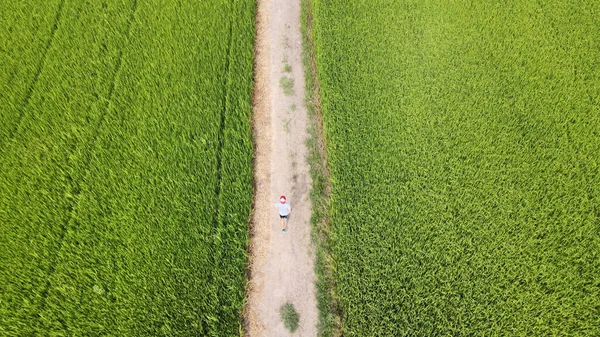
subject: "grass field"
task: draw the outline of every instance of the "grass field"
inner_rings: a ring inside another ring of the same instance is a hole
[[[587,0],[571,3],[558,0],[509,2],[471,1],[365,1],[313,0],[316,54],[333,191],[331,215],[336,292],[343,308],[344,336],[600,336],[600,64],[600,2]]]
[[[254,21],[253,0],[221,1],[60,1],[10,1],[0,13],[0,120],[0,335],[96,336],[101,335],[132,336],[176,335],[228,336],[240,334],[246,267],[247,223],[252,197],[250,119]]]

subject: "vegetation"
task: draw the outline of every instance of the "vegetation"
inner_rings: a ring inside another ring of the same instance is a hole
[[[56,28],[55,23],[59,20],[62,10],[63,2],[58,0],[44,2],[43,6],[32,1],[12,1],[10,10],[4,10],[1,17],[0,34],[2,38],[0,48],[2,59],[0,63],[0,81],[2,93],[0,97],[1,114],[0,135],[0,149],[4,147],[5,142],[13,136],[26,106],[31,98],[32,92],[31,88],[38,79],[46,58],[46,54],[53,39]]]
[[[599,159],[600,147],[600,53],[595,42],[600,38],[597,1],[581,1],[574,5],[558,1],[489,2],[485,1],[367,1],[313,0],[316,55],[332,184],[331,210],[334,274],[343,312],[344,336],[530,335],[600,336],[600,238],[598,234],[600,195]]]
[[[290,77],[286,76],[284,76],[280,78],[280,86],[283,90],[283,91],[286,96],[290,96],[294,95],[294,88],[293,90],[294,84],[294,79]]]
[[[292,333],[296,331],[298,327],[299,321],[299,315],[296,311],[294,307],[291,303],[287,303],[280,308],[280,312],[281,318],[284,323],[284,326]]]
[[[240,335],[241,328],[240,314],[244,299],[248,215],[251,203],[251,175],[250,100],[252,75],[254,2],[250,0],[201,2],[193,1],[163,2],[125,1],[82,2],[67,0],[10,2],[1,15],[10,24],[0,26],[1,58],[0,79],[3,92],[0,109],[1,129],[0,209],[0,335],[110,335],[133,336],[166,335]]]
[[[315,266],[317,278],[316,286],[317,292],[317,303],[319,315],[317,327],[319,337],[341,336],[341,317],[338,299],[335,295],[335,282],[333,271],[331,244],[330,199],[331,187],[323,126],[323,118],[319,95],[320,89],[316,71],[316,63],[314,51],[312,5],[312,0],[301,0],[301,24],[303,43],[303,62],[305,74],[305,98],[307,110],[309,114],[309,125],[308,129],[310,137],[307,141],[308,155],[312,185],[310,196],[313,213],[311,217],[312,235],[312,240],[316,248],[316,257]]]

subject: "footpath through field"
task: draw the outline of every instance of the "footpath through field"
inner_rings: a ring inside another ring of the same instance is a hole
[[[317,336],[317,310],[315,288],[314,255],[310,235],[310,225],[311,207],[309,197],[311,182],[308,165],[306,161],[307,113],[304,102],[304,75],[302,61],[302,38],[300,28],[300,1],[272,0],[258,0],[254,111],[255,165],[255,200],[252,220],[251,257],[251,272],[248,292],[249,296],[245,316],[247,334],[251,336],[285,336],[291,334],[284,326],[280,316],[280,308],[287,303],[292,303],[299,315],[299,324],[294,336]],[[286,233],[282,233],[275,205],[280,195],[286,195],[293,208]]]

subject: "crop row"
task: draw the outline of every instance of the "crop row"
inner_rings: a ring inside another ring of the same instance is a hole
[[[2,13],[0,28],[0,51],[2,59],[0,66],[0,81],[2,93],[0,97],[0,104],[3,108],[0,112],[0,145],[4,145],[14,134],[24,111],[25,106],[33,93],[32,89],[39,76],[45,57],[53,39],[57,17],[62,11],[60,0],[45,2],[42,6],[34,1],[14,1]]]
[[[600,240],[598,234],[600,194],[600,136],[600,54],[595,43],[600,37],[599,3],[585,0],[573,6],[560,1],[506,3],[479,1],[364,1],[314,0],[315,42],[332,184],[332,235],[337,293],[343,308],[344,336],[526,335],[531,336],[566,335],[596,336],[600,334]]]
[[[0,222],[2,226],[0,253],[0,335],[239,335],[245,278],[247,222],[251,201],[251,151],[249,119],[250,109],[254,5],[252,1],[218,2],[150,2],[137,0],[84,3],[67,0],[62,6],[51,43],[45,55],[37,53],[21,68],[43,66],[38,75],[31,74],[32,94],[2,156]],[[13,118],[16,109],[2,107],[2,118]],[[22,37],[23,45],[32,37]],[[1,39],[13,39],[10,33]]]

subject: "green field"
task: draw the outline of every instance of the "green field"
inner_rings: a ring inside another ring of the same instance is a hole
[[[246,270],[247,223],[252,195],[250,119],[254,28],[254,0],[223,1],[145,1],[139,0],[77,1],[73,0],[39,1],[7,1],[0,16],[0,336],[160,336],[231,336],[240,334]]]
[[[333,191],[331,214],[335,285],[343,311],[343,336],[600,336],[600,45],[600,1],[453,1],[313,0],[316,54]]]

